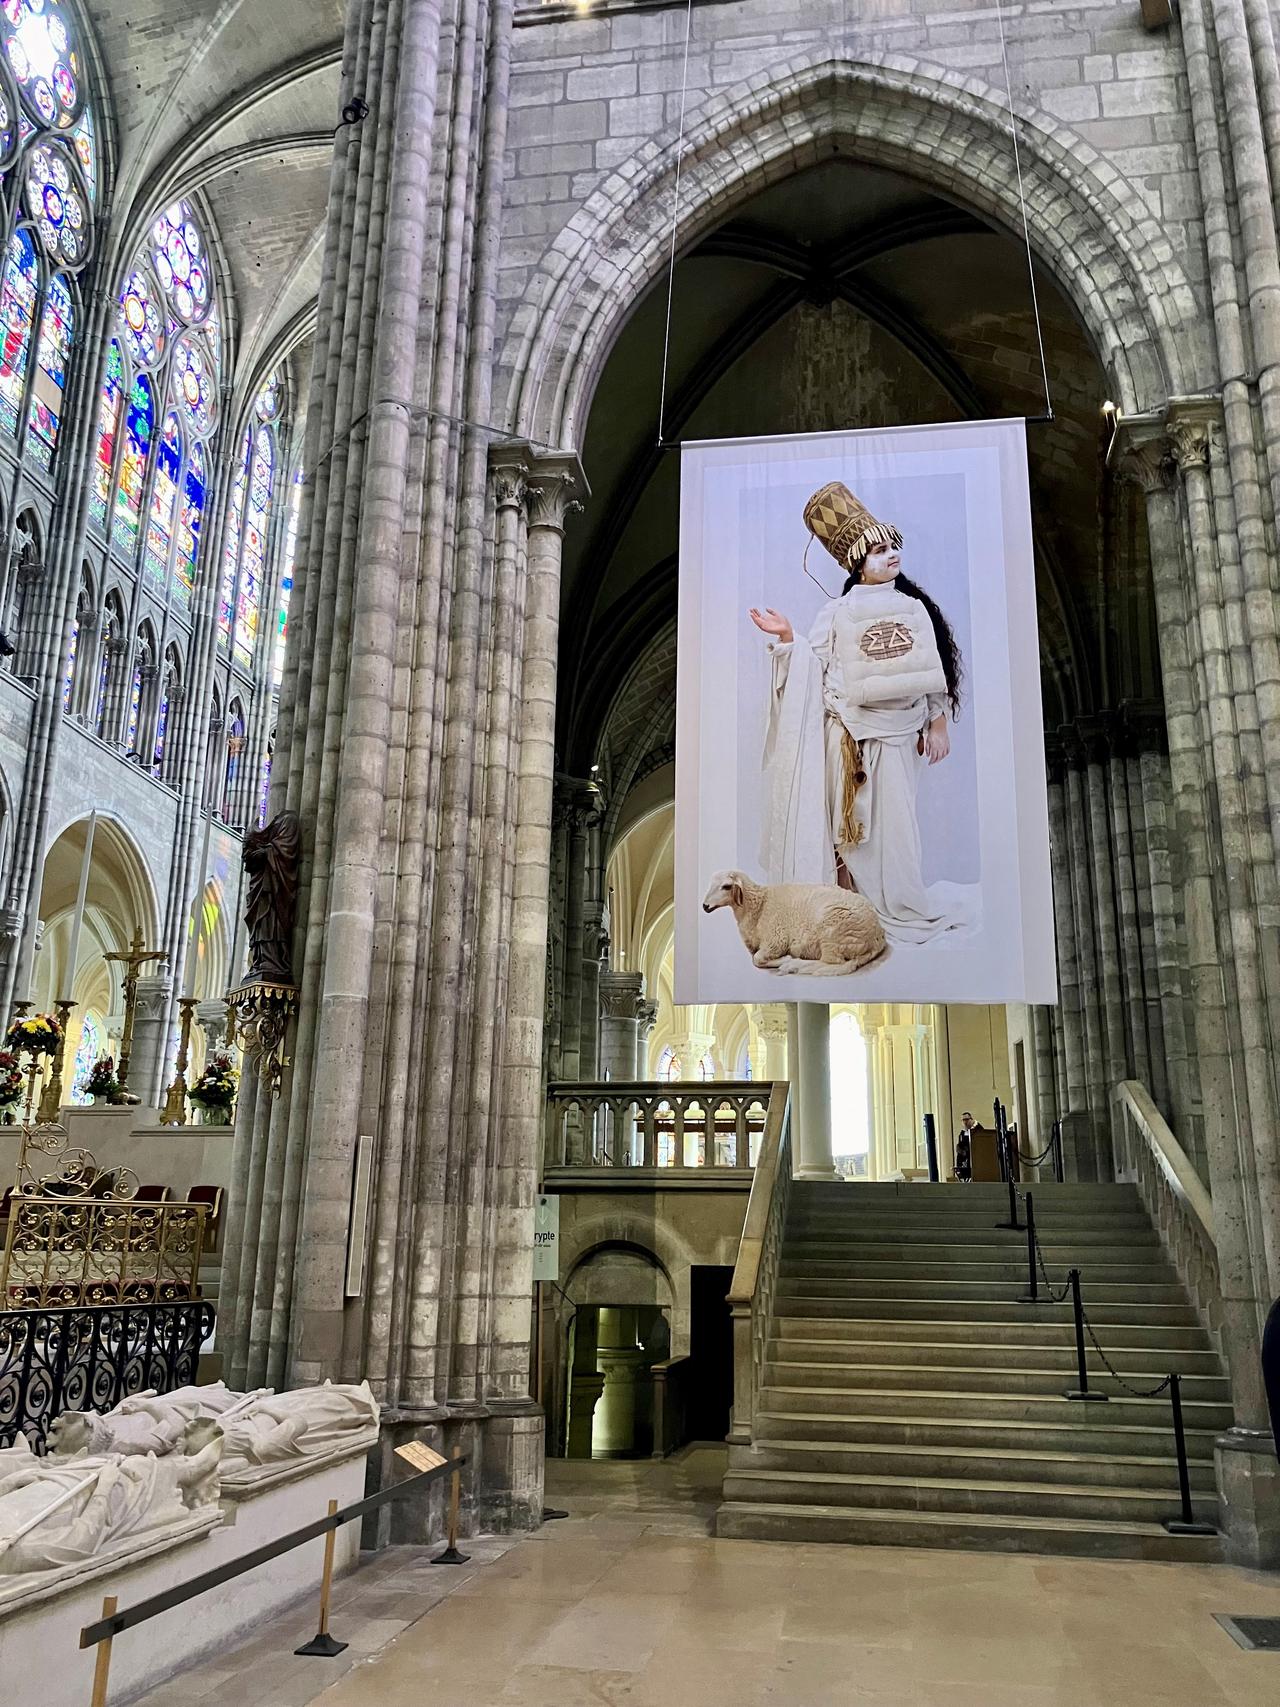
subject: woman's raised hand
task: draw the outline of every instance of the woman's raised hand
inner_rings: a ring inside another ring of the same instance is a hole
[[[784,644],[790,644],[794,638],[794,632],[789,619],[771,607],[766,607],[762,610],[750,606],[748,613],[755,626],[763,632],[774,637]]]

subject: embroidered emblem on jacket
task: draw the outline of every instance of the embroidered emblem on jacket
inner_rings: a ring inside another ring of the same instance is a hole
[[[914,642],[910,628],[901,621],[886,619],[872,623],[865,631],[860,641],[860,650],[870,660],[893,659],[904,656],[913,649]]]

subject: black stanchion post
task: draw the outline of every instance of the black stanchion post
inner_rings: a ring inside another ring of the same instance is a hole
[[[1080,1272],[1076,1267],[1069,1272],[1074,1318],[1077,1364],[1077,1388],[1066,1390],[1065,1397],[1071,1400],[1090,1401],[1106,1401],[1108,1395],[1089,1388],[1085,1347],[1084,1317],[1080,1285]]]
[[[1039,1302],[1035,1223],[1033,1194],[1029,1191],[1025,1197],[1029,1290],[1024,1302],[1035,1304]]]
[[[938,1183],[940,1179],[937,1141],[934,1115],[926,1112],[923,1117],[924,1134],[930,1183]]]
[[[1195,1521],[1192,1504],[1179,1375],[1173,1372],[1169,1378],[1169,1385],[1180,1495],[1180,1514],[1177,1518],[1165,1520],[1163,1527],[1172,1535],[1212,1535],[1217,1532],[1215,1526]]]
[[[450,1490],[447,1547],[430,1561],[434,1564],[459,1565],[468,1562],[470,1556],[461,1553],[457,1547],[460,1506],[460,1461],[462,1456],[460,1448],[455,1447],[451,1455],[454,1462],[450,1478]]]
[[[1002,1112],[1000,1103],[997,1098],[993,1104],[993,1115],[996,1138],[997,1159],[1002,1183],[1012,1179],[1001,1116]]]
[[[1052,1130],[1053,1160],[1053,1169],[1055,1181],[1060,1184],[1064,1183],[1064,1160],[1062,1142],[1062,1121],[1058,1119],[1053,1122]]]

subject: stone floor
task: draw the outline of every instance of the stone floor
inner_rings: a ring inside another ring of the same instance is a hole
[[[331,1620],[334,1633],[352,1645],[338,1660],[295,1659],[291,1650],[314,1631],[311,1608],[279,1618],[248,1643],[146,1695],[144,1707],[206,1707],[232,1701],[254,1707],[734,1707],[1275,1707],[1280,1700],[1280,1653],[1243,1652],[1214,1621],[1213,1613],[1280,1614],[1280,1580],[1224,1568],[715,1540],[707,1534],[724,1460],[718,1449],[694,1447],[667,1464],[550,1465],[547,1498],[573,1513],[522,1542],[476,1541],[468,1568],[429,1567],[426,1553],[396,1548],[342,1583]]]

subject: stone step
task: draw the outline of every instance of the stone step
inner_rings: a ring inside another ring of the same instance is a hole
[[[1011,1230],[1002,1234],[987,1226],[921,1226],[899,1227],[891,1225],[806,1229],[787,1227],[785,1247],[790,1256],[860,1255],[865,1247],[887,1245],[900,1249],[906,1246],[986,1246],[1025,1250],[1025,1235]],[[1049,1227],[1036,1229],[1047,1259],[1050,1250],[1081,1264],[1098,1248],[1110,1255],[1141,1251],[1161,1255],[1164,1249],[1149,1226],[1128,1231],[1094,1225],[1075,1231]]]
[[[1167,1405],[1163,1423],[1138,1424],[1112,1421],[1113,1405],[1075,1404],[1079,1422],[1058,1424],[1039,1420],[1008,1420],[988,1417],[969,1419],[951,1414],[887,1416],[871,1413],[869,1407],[841,1415],[809,1411],[758,1411],[755,1420],[756,1439],[759,1444],[790,1441],[934,1447],[987,1448],[1002,1452],[1071,1452],[1158,1459],[1172,1451],[1172,1424]],[[1210,1427],[1186,1429],[1188,1459],[1211,1464],[1218,1430]]]
[[[724,1482],[724,1499],[781,1504],[852,1506],[863,1509],[1075,1519],[1158,1524],[1177,1513],[1178,1495],[1161,1485],[1133,1488],[972,1477],[919,1479],[905,1476],[776,1470],[745,1470],[729,1467]],[[1216,1521],[1216,1499],[1192,1497],[1197,1521]]]
[[[1107,1403],[1084,1403],[1065,1399],[1062,1387],[1056,1384],[1046,1391],[963,1390],[950,1383],[908,1386],[888,1380],[872,1389],[833,1385],[819,1379],[810,1385],[763,1386],[759,1396],[761,1410],[770,1414],[817,1415],[841,1419],[856,1415],[895,1419],[931,1414],[956,1421],[1025,1423],[1045,1427],[1111,1427],[1117,1422],[1162,1428],[1169,1426],[1170,1408],[1167,1394],[1155,1399],[1135,1399],[1121,1392],[1110,1379],[1095,1382],[1091,1374],[1091,1385],[1109,1395]],[[1190,1399],[1184,1395],[1183,1406],[1187,1429],[1220,1432],[1231,1426],[1235,1416],[1228,1398]]]
[[[767,1368],[780,1369],[797,1362],[834,1369],[852,1366],[987,1368],[995,1370],[1051,1370],[1074,1376],[1078,1364],[1074,1341],[1014,1345],[990,1339],[973,1343],[916,1341],[906,1345],[894,1337],[877,1340],[772,1338],[767,1351]],[[1171,1362],[1184,1379],[1194,1376],[1222,1379],[1221,1365],[1212,1349],[1171,1351],[1164,1347],[1134,1346],[1125,1339],[1106,1344],[1107,1357],[1121,1374],[1147,1387],[1170,1372]],[[1103,1366],[1087,1344],[1086,1355],[1089,1372],[1103,1374]]]
[[[867,1342],[894,1339],[905,1345],[924,1343],[1075,1344],[1072,1319],[1060,1311],[1025,1306],[1019,1318],[1008,1322],[919,1320],[908,1321],[867,1317],[817,1317],[775,1312],[772,1326],[775,1339]],[[1171,1352],[1211,1350],[1210,1338],[1202,1327],[1148,1326],[1136,1322],[1124,1325],[1124,1337],[1129,1346],[1164,1347]]]
[[[1028,1290],[1029,1278],[1026,1269],[1005,1279],[974,1280],[876,1276],[863,1279],[780,1276],[774,1293],[779,1302],[798,1297],[858,1300],[882,1295],[887,1285],[891,1285],[894,1295],[904,1300],[916,1299],[945,1302],[968,1299],[997,1301]],[[1174,1304],[1185,1302],[1185,1293],[1173,1282],[1106,1283],[1089,1276],[1086,1288],[1082,1275],[1082,1289],[1086,1310],[1092,1314],[1095,1306],[1106,1302]],[[1037,1274],[1037,1286],[1043,1285],[1042,1277]]]
[[[1027,1265],[1025,1240],[1016,1240],[1011,1244],[992,1246],[976,1242],[944,1244],[898,1242],[855,1244],[829,1240],[816,1244],[788,1243],[783,1261],[786,1268],[817,1266],[832,1273],[895,1272],[916,1267],[946,1273],[952,1265],[978,1265],[995,1262]],[[1170,1266],[1160,1245],[1055,1245],[1041,1241],[1041,1254],[1052,1275],[1064,1277],[1071,1267],[1079,1267],[1083,1275],[1093,1273],[1097,1267],[1130,1267],[1165,1272]]]
[[[1006,1205],[1009,1191],[1005,1182],[982,1182],[966,1185],[913,1183],[905,1187],[899,1182],[795,1182],[792,1187],[791,1206],[808,1211],[824,1208],[909,1214],[942,1213],[982,1213]],[[1046,1178],[1016,1181],[1019,1192],[1033,1191],[1037,1202],[1055,1210],[1074,1207],[1100,1213],[1114,1212],[1143,1213],[1143,1201],[1134,1183],[1055,1182]]]
[[[849,1365],[793,1359],[768,1361],[764,1371],[764,1384],[771,1389],[825,1387],[875,1391],[881,1385],[895,1390],[944,1388],[975,1393],[1027,1392],[1061,1396],[1074,1385],[1074,1362],[1062,1368],[1042,1360],[1042,1366],[1013,1368],[990,1360],[986,1364],[932,1363],[924,1366],[885,1361]],[[1229,1390],[1221,1375],[1190,1374],[1181,1384],[1185,1399],[1226,1404]],[[1121,1376],[1137,1387],[1154,1385],[1154,1379],[1117,1363]],[[1090,1381],[1104,1391],[1111,1391],[1112,1380],[1093,1364],[1089,1370]]]
[[[921,1301],[930,1304],[962,1304],[967,1301],[1017,1302],[1027,1288],[1026,1274],[1021,1280],[948,1280],[942,1284],[934,1280],[843,1280],[779,1279],[775,1293],[778,1309],[792,1308],[798,1301],[819,1304],[856,1304],[864,1299],[883,1296],[888,1286],[902,1302]],[[1186,1297],[1181,1287],[1157,1280],[1146,1282],[1091,1281],[1083,1290],[1085,1313],[1092,1317],[1100,1304],[1184,1304]]]
[[[1171,1440],[1166,1442],[1167,1454],[1107,1454],[1095,1446],[1066,1448],[958,1445],[780,1440],[768,1439],[730,1450],[729,1471],[780,1470],[805,1476],[894,1477],[909,1484],[937,1480],[963,1482],[970,1479],[1104,1489],[1166,1490],[1177,1506],[1178,1472]],[[1216,1502],[1213,1456],[1193,1458],[1188,1450],[1188,1471],[1193,1494]]]
[[[970,1258],[916,1257],[914,1253],[900,1252],[896,1258],[784,1258],[780,1273],[782,1280],[816,1280],[827,1285],[872,1280],[895,1285],[906,1280],[932,1281],[938,1285],[943,1296],[954,1281],[989,1281],[1018,1284],[1027,1281],[1028,1265],[1025,1253],[984,1251],[977,1249]],[[1158,1258],[1146,1261],[1106,1262],[1092,1259],[1082,1267],[1082,1284],[1178,1284],[1172,1267]],[[1053,1282],[1060,1287],[1066,1277],[1066,1267],[1044,1259]]]
[[[1052,1517],[1024,1518],[971,1513],[962,1517],[928,1512],[895,1512],[813,1504],[772,1504],[757,1498],[748,1503],[725,1503],[719,1508],[715,1522],[716,1536],[751,1540],[927,1547],[1124,1559],[1170,1560],[1213,1564],[1222,1558],[1219,1537],[1172,1537],[1158,1524],[1131,1522],[1088,1522]]]
[[[916,1321],[956,1321],[1023,1322],[1032,1309],[1049,1320],[1073,1320],[1070,1302],[1023,1303],[1013,1288],[1003,1299],[917,1299],[883,1295],[852,1298],[830,1298],[790,1295],[778,1301],[787,1314],[840,1319],[869,1319]],[[1096,1330],[1126,1323],[1184,1327],[1199,1326],[1199,1319],[1188,1303],[1131,1303],[1085,1298],[1085,1309]]]

